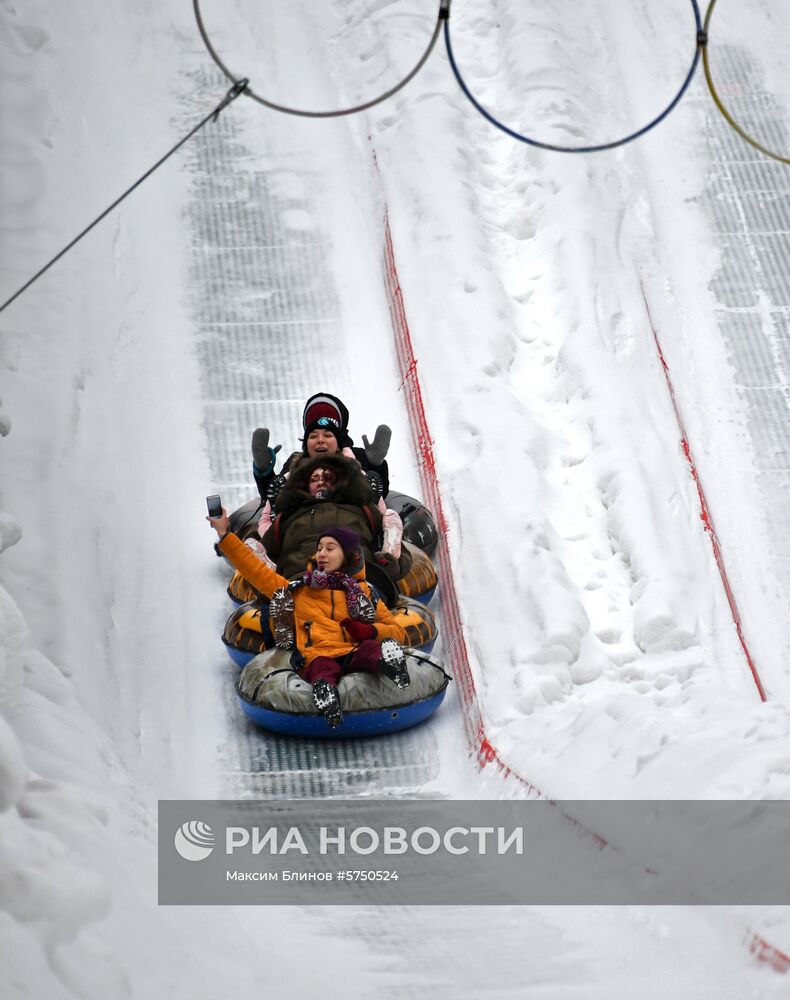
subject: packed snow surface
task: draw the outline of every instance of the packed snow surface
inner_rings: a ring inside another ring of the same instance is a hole
[[[701,71],[677,111],[647,138],[604,154],[567,156],[521,145],[485,123],[458,90],[440,40],[424,71],[400,94],[363,115],[333,120],[292,119],[240,98],[0,317],[2,369],[0,535],[0,954],[4,997],[239,996],[325,996],[328,981],[353,996],[397,996],[427,986],[435,996],[778,996],[787,984],[741,946],[753,931],[790,950],[787,912],[678,908],[170,908],[156,906],[156,799],[213,797],[224,789],[216,751],[226,732],[223,571],[212,555],[202,498],[221,486],[226,499],[252,495],[246,437],[235,435],[232,477],[218,484],[206,427],[224,416],[205,379],[201,304],[210,303],[215,328],[230,320],[233,304],[200,274],[222,274],[223,254],[211,256],[194,207],[216,145],[228,156],[227,212],[264,185],[278,201],[282,253],[319,243],[332,298],[310,368],[277,399],[250,404],[248,428],[267,423],[288,454],[305,397],[323,388],[348,401],[357,438],[385,420],[395,430],[390,464],[398,490],[420,492],[381,275],[382,219],[387,210],[448,522],[447,541],[486,733],[508,766],[553,799],[786,799],[790,790],[790,636],[786,612],[790,582],[788,358],[790,296],[781,272],[781,241],[790,229],[787,168],[735,141],[707,98]],[[75,8],[0,0],[0,228],[3,301],[218,102],[228,87],[201,44],[189,4],[87,0]],[[695,33],[691,4],[454,0],[451,25],[454,54],[475,96],[510,127],[552,144],[585,145],[629,134],[668,105],[692,61]],[[428,45],[437,5],[415,0],[335,0],[322,4],[203,0],[205,24],[230,67],[270,101],[322,111],[370,99],[402,79]],[[723,4],[710,35],[714,74],[763,143],[788,147],[789,88],[784,63],[790,11],[761,0],[744,9]],[[520,795],[515,783],[473,768],[456,699],[448,699],[431,731],[438,767],[422,793],[466,799]],[[652,332],[658,334],[750,648],[769,697],[762,703],[733,623]],[[252,264],[234,278],[237,297],[265,315],[271,292]],[[255,379],[259,361],[218,354],[215,373]],[[753,202],[739,197],[747,178],[762,193]]]

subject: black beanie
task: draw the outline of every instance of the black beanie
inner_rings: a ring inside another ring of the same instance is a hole
[[[347,430],[349,414],[347,409],[339,398],[327,393],[317,393],[310,397],[306,403],[303,413],[303,425],[304,429],[303,450],[307,454],[307,437],[314,430],[320,429],[331,433],[335,436],[340,450],[353,444]]]

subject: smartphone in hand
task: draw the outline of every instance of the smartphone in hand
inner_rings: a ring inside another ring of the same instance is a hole
[[[206,497],[208,516],[211,518],[218,518],[222,516],[222,505],[220,495],[211,495]]]

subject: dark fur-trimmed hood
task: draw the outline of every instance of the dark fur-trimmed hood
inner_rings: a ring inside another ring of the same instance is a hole
[[[357,506],[375,505],[373,490],[356,462],[340,455],[320,456],[299,462],[278,495],[274,507],[274,513],[283,515],[284,520],[306,505],[324,502]],[[332,490],[320,501],[311,496],[307,485],[312,474],[318,468],[332,469],[336,476],[336,483]]]

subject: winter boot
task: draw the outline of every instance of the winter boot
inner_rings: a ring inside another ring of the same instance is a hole
[[[410,678],[402,648],[394,639],[386,639],[381,642],[381,671],[394,682],[398,688],[405,688],[409,686]]]
[[[337,687],[320,677],[313,684],[313,699],[316,706],[322,713],[331,728],[336,728],[342,724],[343,716]]]
[[[276,647],[283,649],[288,649],[294,646],[295,638],[294,613],[295,609],[293,595],[289,587],[283,587],[276,590],[272,595],[269,606],[269,614]]]

